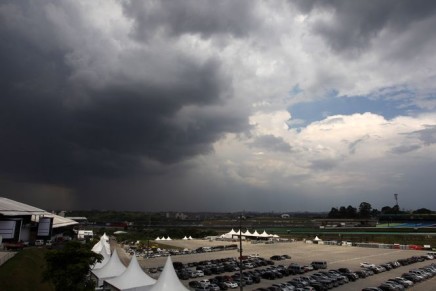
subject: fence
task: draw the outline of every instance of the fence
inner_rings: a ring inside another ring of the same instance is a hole
[[[417,245],[406,245],[394,244],[372,243],[358,243],[339,241],[319,241],[318,244],[326,245],[343,246],[352,246],[370,248],[394,249],[411,250],[430,250],[432,246],[428,245],[423,246]],[[310,240],[306,240],[305,243],[313,244],[312,243],[314,242]]]

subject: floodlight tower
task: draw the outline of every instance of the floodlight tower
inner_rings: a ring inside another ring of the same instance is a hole
[[[399,204],[398,206],[398,194],[394,194],[395,199],[397,208],[398,208]]]

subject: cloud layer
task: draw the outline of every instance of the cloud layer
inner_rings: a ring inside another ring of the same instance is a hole
[[[436,60],[433,55],[436,39],[434,30],[436,5],[429,1],[414,5],[404,1],[286,1],[271,3],[260,1],[227,1],[199,3],[195,1],[46,1],[38,3],[31,1],[3,1],[0,8],[0,64],[0,190],[3,195],[47,208],[100,208],[154,210],[200,210],[233,211],[242,209],[271,211],[328,210],[333,206],[368,202],[377,207],[393,204],[392,193],[398,193],[406,208],[423,207],[434,201],[435,180],[430,176],[435,166],[436,122],[435,76]]]

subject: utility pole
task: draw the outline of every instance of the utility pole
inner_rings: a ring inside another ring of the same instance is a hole
[[[150,257],[149,255],[150,245],[150,229],[151,217],[151,213],[149,213],[148,225],[147,230],[148,228],[147,239],[147,259],[151,258]]]
[[[242,262],[242,252],[243,254],[242,245],[242,212],[239,219],[239,253],[240,271],[240,289],[241,291],[243,290],[243,286],[242,281],[243,283],[242,270],[243,267]]]

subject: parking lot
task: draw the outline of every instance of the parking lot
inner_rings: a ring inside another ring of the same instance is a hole
[[[292,263],[297,263],[301,265],[308,265],[313,261],[322,260],[328,262],[328,269],[348,268],[354,271],[360,269],[360,262],[369,262],[377,265],[384,263],[414,256],[424,255],[426,251],[368,248],[363,248],[347,246],[339,246],[308,244],[301,242],[292,242],[269,244],[252,244],[249,242],[243,242],[243,255],[258,254],[262,257],[268,259],[274,255],[288,255],[292,258],[284,260],[275,263],[287,266]],[[399,276],[413,268],[424,266],[436,261],[425,261],[411,265],[405,266],[352,282],[337,287],[333,290],[360,290],[365,287],[376,286],[390,278]],[[177,261],[185,264],[199,261],[232,257],[239,257],[239,252],[235,250],[200,253],[195,254],[172,256],[173,261]],[[164,242],[168,245],[182,248],[195,249],[205,246],[232,244],[236,243],[218,241],[196,240],[175,240]],[[141,265],[144,269],[157,268],[164,265],[165,261],[165,257],[157,257],[148,259],[138,258]],[[290,280],[297,275],[292,275],[281,279],[271,280],[262,279],[260,283],[247,286],[243,290],[254,290],[261,287],[268,287],[277,282],[285,282]],[[408,290],[436,290],[436,276],[424,282],[420,283]],[[181,280],[187,287],[190,280]],[[156,273],[151,275],[156,277],[160,274]],[[207,276],[206,278],[211,278],[215,276]],[[230,275],[235,272],[225,273]]]

